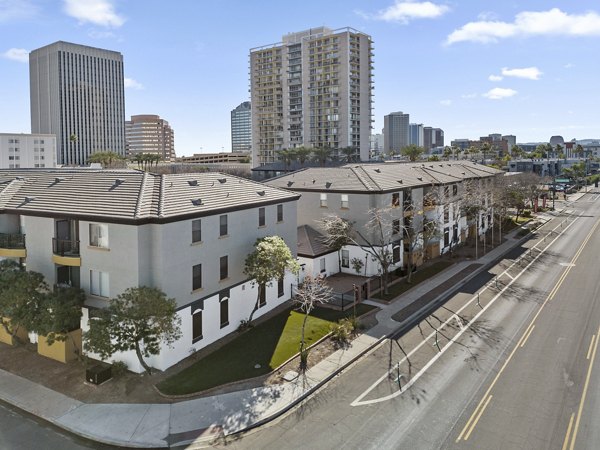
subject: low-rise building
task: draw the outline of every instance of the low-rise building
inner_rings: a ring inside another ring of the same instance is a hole
[[[49,134],[22,134],[0,133],[0,169],[37,168],[52,168],[56,167],[56,139],[55,135]]]
[[[88,294],[81,325],[84,332],[95,308],[101,308],[127,288],[141,286],[157,287],[176,300],[182,328],[182,337],[171,348],[165,347],[158,356],[148,358],[149,365],[164,370],[190,354],[236,330],[242,319],[247,319],[256,302],[258,289],[243,273],[245,257],[253,251],[256,239],[270,235],[281,235],[295,256],[297,244],[297,194],[236,177],[217,173],[158,175],[133,170],[58,169],[33,171],[23,170],[0,171],[0,256],[21,259],[30,270],[42,273],[50,286],[65,284],[82,288]],[[297,277],[290,274],[268,286],[256,318],[288,300]],[[115,354],[113,360],[124,360],[132,371],[142,371],[134,352]]]

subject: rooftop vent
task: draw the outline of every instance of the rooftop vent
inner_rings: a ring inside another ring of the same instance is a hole
[[[330,182],[326,182],[325,187],[326,185],[327,190],[328,189],[331,187],[332,183]]]
[[[36,197],[30,196],[26,196],[25,199],[25,203],[28,203],[33,201],[37,198]]]
[[[265,196],[265,191],[263,190],[261,191],[257,191],[257,194],[260,196]]]
[[[423,177],[418,177],[416,178],[420,181],[423,181]]]
[[[403,184],[403,180],[401,179],[396,181],[400,184]]]
[[[188,180],[189,187],[190,186],[196,186],[198,185],[198,181],[196,180]]]
[[[17,176],[16,178],[15,176],[15,180],[20,181],[25,181],[25,178],[21,176]]]
[[[381,169],[377,168],[373,170],[377,173],[381,173]]]
[[[287,187],[291,187],[294,183],[293,181],[288,181],[287,183]]]
[[[55,179],[55,183],[58,183],[65,180],[65,178],[63,177],[56,177]]]
[[[312,179],[312,180],[313,185],[316,181],[315,179]]]
[[[201,206],[203,203],[201,198],[196,198],[198,199],[193,199],[191,200],[193,205],[196,206]]]
[[[227,179],[225,178],[219,178],[218,181],[222,184],[226,183]]]
[[[126,181],[123,179],[117,178],[114,183],[114,184],[118,186],[119,185],[123,184]]]

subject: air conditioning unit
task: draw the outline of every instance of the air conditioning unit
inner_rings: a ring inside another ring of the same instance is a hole
[[[86,369],[86,381],[93,384],[98,385],[102,384],[108,380],[112,377],[112,366],[107,364],[98,364]]]

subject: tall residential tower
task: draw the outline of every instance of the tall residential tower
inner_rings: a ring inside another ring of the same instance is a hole
[[[117,52],[59,41],[31,52],[29,56],[31,117],[31,125],[32,133],[56,134],[57,160],[58,164],[73,165],[85,164],[89,155],[96,151],[113,151],[121,155],[125,154],[124,128],[125,124],[123,56]]]
[[[383,132],[384,136],[384,152],[389,155],[392,152],[399,153],[400,150],[409,145],[409,113],[393,112],[388,115],[384,116],[384,128]]]
[[[351,147],[356,149],[362,160],[368,160],[372,107],[372,41],[370,36],[350,28],[334,30],[324,27],[284,35],[281,43],[250,49],[250,75],[252,112],[252,141],[253,167],[278,161],[277,151],[302,146],[311,148],[330,147],[334,156],[338,155],[341,148]]]

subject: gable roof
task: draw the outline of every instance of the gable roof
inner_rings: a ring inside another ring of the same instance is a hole
[[[333,252],[333,250],[324,244],[325,236],[317,231],[309,225],[302,225],[297,228],[297,250],[298,256],[313,258]]]
[[[282,202],[297,200],[299,195],[249,180],[215,172],[161,175],[135,170],[55,169],[18,169],[14,170],[0,170],[0,211],[28,215],[51,216],[64,215],[95,218],[101,218],[108,222],[125,222],[140,223],[177,221],[187,217],[198,217]]]

